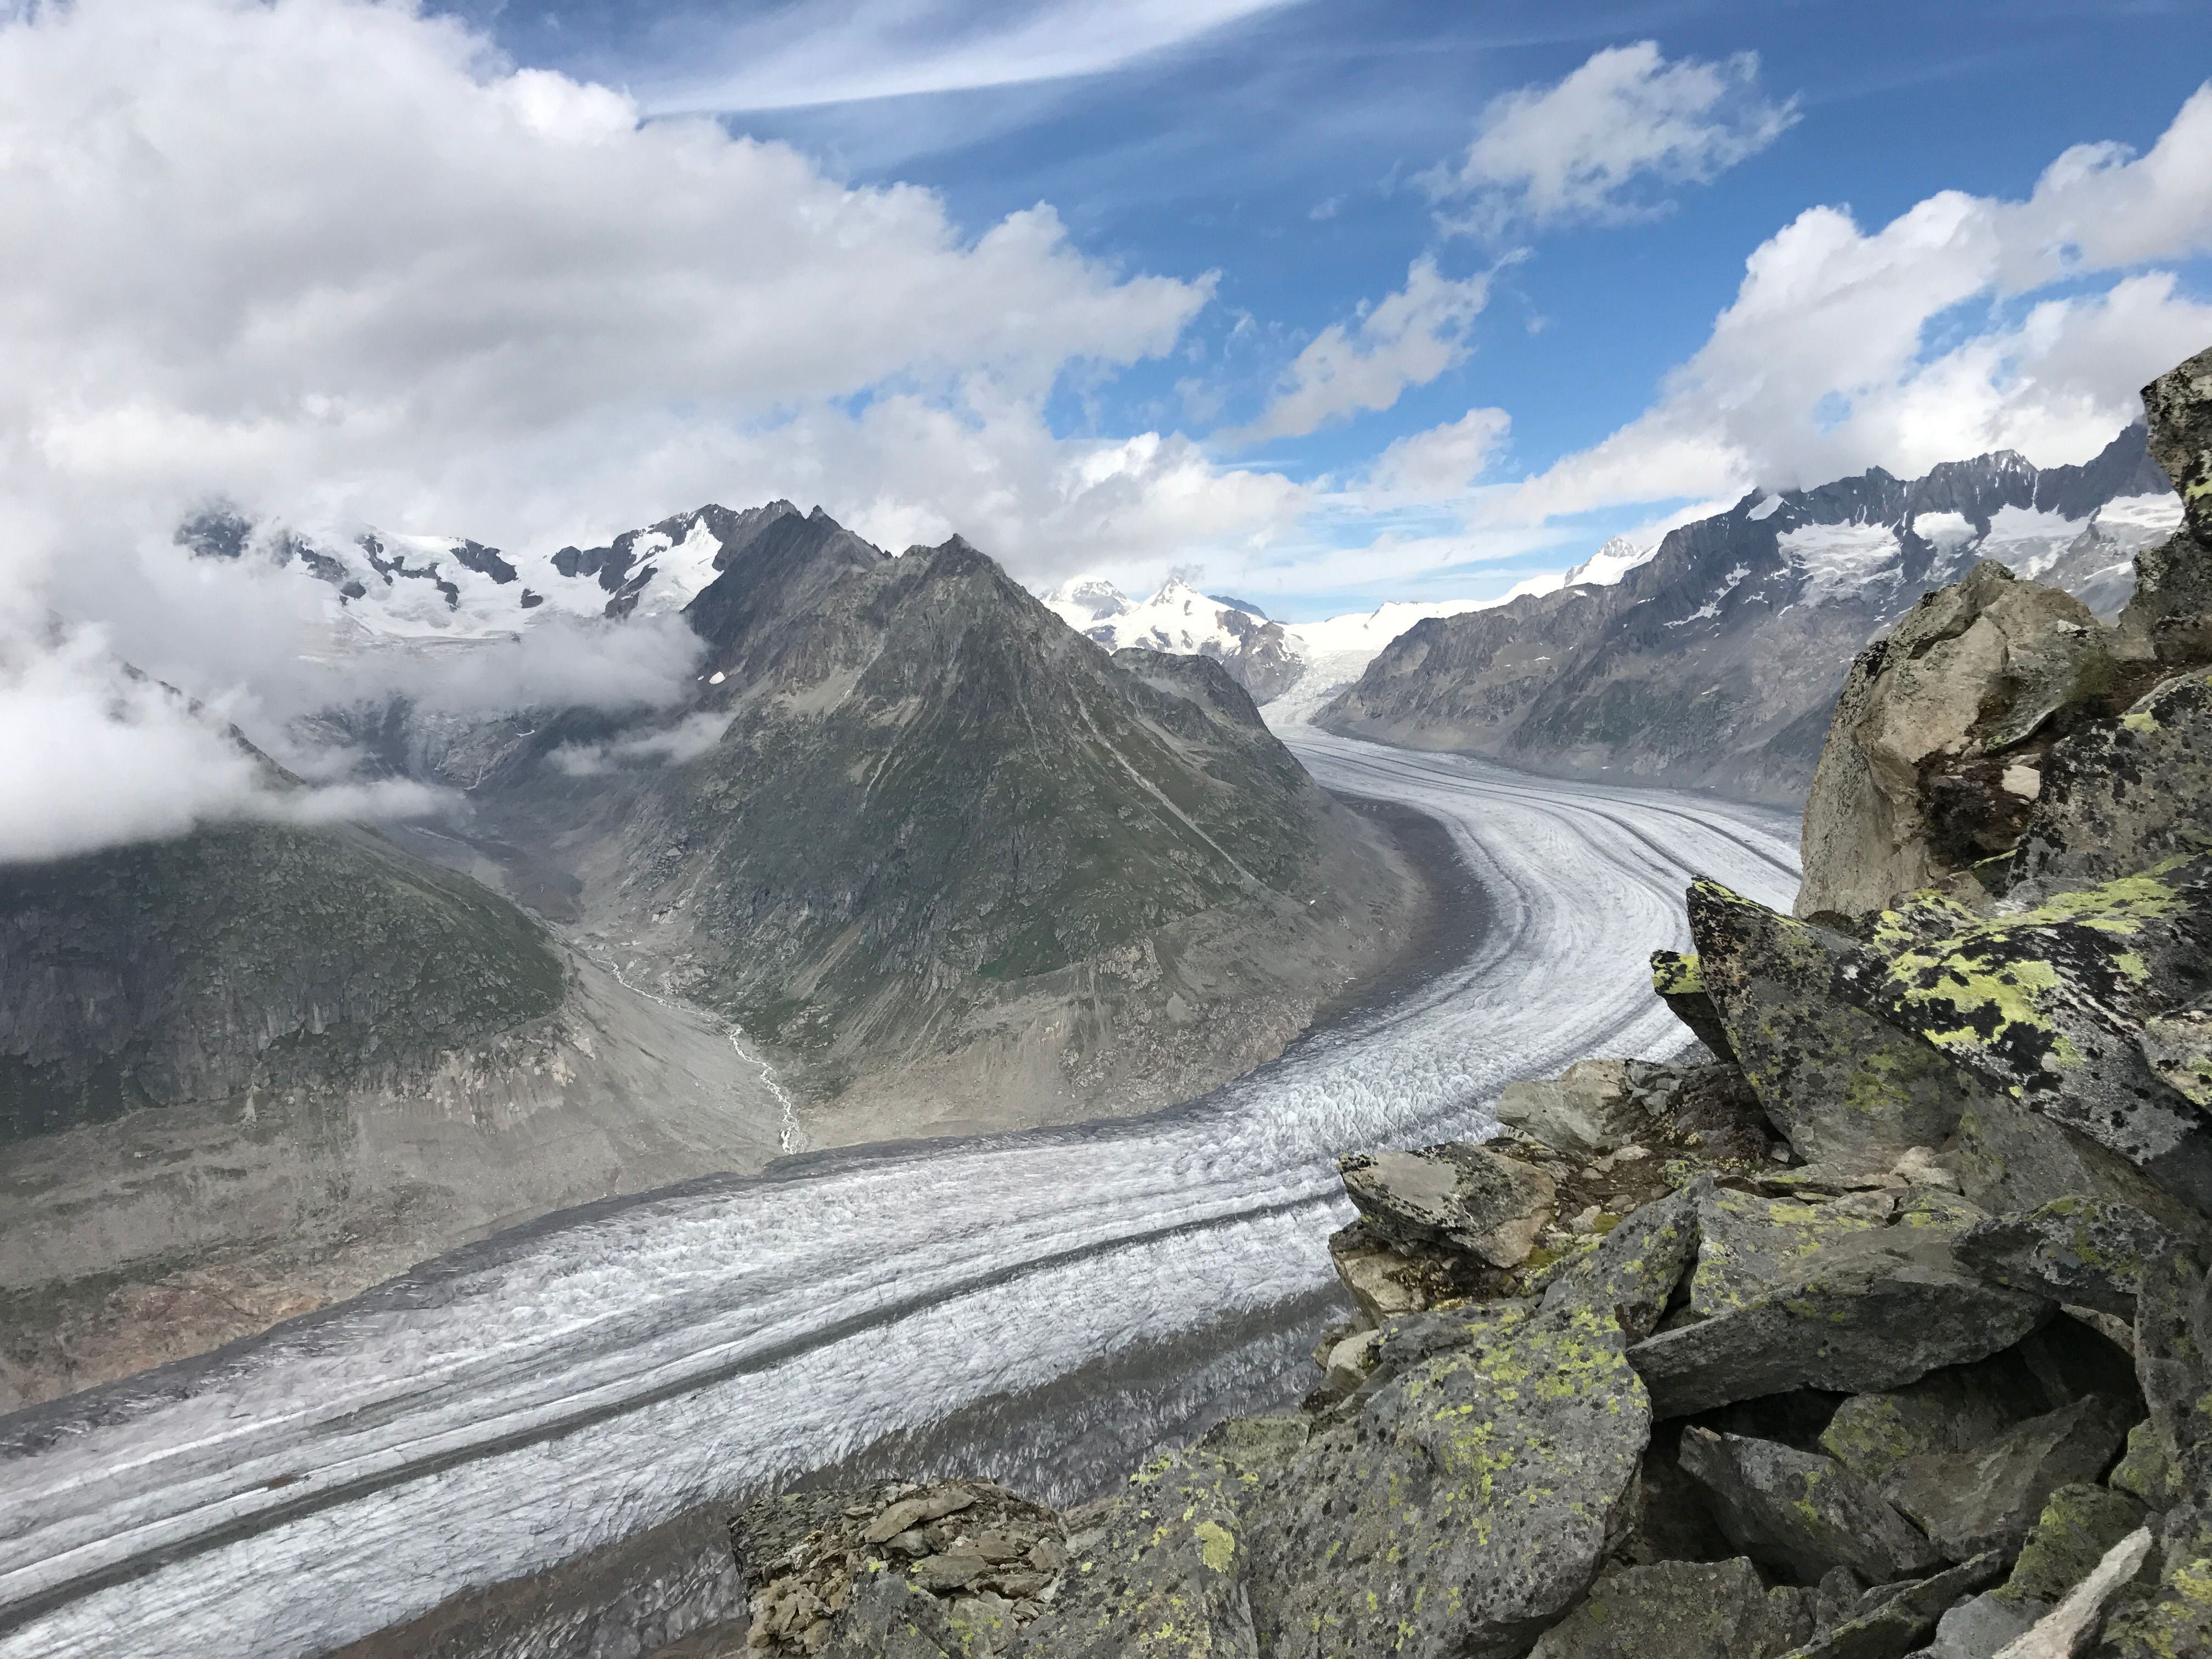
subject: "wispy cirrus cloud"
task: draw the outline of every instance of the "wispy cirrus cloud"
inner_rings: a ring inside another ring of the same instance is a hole
[[[762,112],[1051,82],[1108,72],[1156,53],[1172,50],[1224,25],[1291,3],[1292,0],[807,0],[749,11],[734,23],[720,18],[689,27],[695,61],[681,73],[664,73],[643,89],[645,105],[654,114]]]

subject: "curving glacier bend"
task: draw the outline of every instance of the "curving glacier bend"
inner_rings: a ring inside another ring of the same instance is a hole
[[[1480,1128],[1499,1086],[1593,1052],[1662,1053],[1680,1029],[1649,993],[1645,954],[1686,942],[1680,896],[1692,874],[1709,873],[1768,903],[1786,904],[1796,884],[1795,820],[1681,794],[1535,780],[1477,760],[1389,750],[1291,725],[1283,733],[1319,781],[1339,792],[1407,804],[1441,820],[1487,896],[1489,927],[1452,966],[1199,1102],[1142,1120],[787,1159],[759,1177],[720,1178],[549,1218],[244,1345],[0,1421],[0,1656],[312,1655],[420,1613],[464,1588],[528,1573],[720,1497],[830,1463],[993,1398],[1035,1391],[1107,1357],[1307,1298],[1330,1276],[1325,1240],[1340,1202],[1334,1153]]]

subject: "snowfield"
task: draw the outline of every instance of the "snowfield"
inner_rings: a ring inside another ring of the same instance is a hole
[[[223,1352],[0,1420],[0,1656],[311,1655],[420,1613],[460,1589],[533,1571],[710,1500],[790,1476],[998,1398],[1085,1387],[1101,1361],[1312,1303],[1330,1276],[1325,1237],[1346,1212],[1332,1161],[1340,1151],[1482,1131],[1499,1087],[1591,1053],[1663,1054],[1684,1035],[1649,990],[1645,954],[1687,943],[1680,895],[1693,874],[1711,874],[1768,903],[1786,904],[1796,886],[1795,822],[1691,796],[1534,780],[1481,762],[1389,750],[1289,725],[1284,733],[1318,779],[1340,792],[1407,803],[1439,818],[1486,894],[1490,926],[1437,975],[1197,1103],[1144,1120],[787,1159],[757,1178],[722,1177],[551,1217]],[[1059,1401],[1048,1428],[1066,1438],[1115,1425],[1142,1439],[1144,1404],[1106,1389]]]

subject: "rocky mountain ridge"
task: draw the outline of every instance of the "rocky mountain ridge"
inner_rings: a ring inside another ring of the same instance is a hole
[[[2176,1659],[2212,1651],[2212,351],[2148,389],[2154,453],[2187,503],[2181,528],[2138,556],[2136,593],[2116,624],[1985,562],[1859,659],[1821,772],[1875,786],[1817,789],[1806,841],[1808,916],[1784,916],[1705,880],[1686,895],[1694,955],[1656,954],[1653,984],[1698,1042],[1690,1061],[1594,1060],[1504,1091],[1493,1139],[1347,1156],[1340,1170],[1357,1219],[1329,1242],[1350,1316],[1316,1352],[1323,1380],[1297,1413],[1229,1420],[1146,1462],[1119,1491],[1059,1516],[985,1483],[950,1479],[795,1492],[668,1528],[671,1553],[632,1584],[690,1588],[656,1601],[651,1638],[667,1658],[761,1652],[858,1659]],[[601,1562],[512,1588],[501,1607],[517,1651],[574,1653],[637,1631],[622,1602],[580,1611],[570,1583],[603,1583]],[[2039,740],[2026,812],[1984,830],[2002,848],[1964,863],[1930,803],[1954,773]],[[481,1598],[357,1650],[465,1652]],[[1918,771],[1878,767],[1880,741],[1949,702],[1952,732]],[[532,1646],[557,1606],[565,1635]]]
[[[1678,528],[1613,586],[1572,585],[1462,617],[1415,623],[1315,719],[1327,729],[1418,747],[1465,750],[1557,774],[1697,786],[1759,800],[1796,801],[1808,787],[1836,695],[1852,657],[1927,592],[1958,580],[1977,559],[2005,560],[2026,575],[2075,592],[2101,615],[2118,611],[2132,586],[2131,556],[2174,528],[2180,507],[2136,426],[2086,465],[2039,470],[2008,451],[1940,466],[1917,481],[1876,471],[1808,490],[1753,493],[1726,514]]]

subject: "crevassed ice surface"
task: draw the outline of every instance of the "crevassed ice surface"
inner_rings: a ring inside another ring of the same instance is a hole
[[[1042,1387],[1106,1354],[1310,1295],[1329,1273],[1324,1240],[1342,1209],[1334,1153],[1483,1130],[1498,1088],[1593,1052],[1665,1052],[1681,1034],[1648,989],[1646,952],[1686,943],[1680,894],[1692,874],[1711,874],[1770,904],[1787,904],[1796,885],[1794,822],[1686,795],[1534,780],[1481,762],[1384,749],[1291,726],[1284,734],[1328,787],[1418,806],[1443,822],[1489,896],[1491,923],[1462,959],[1411,991],[1191,1105],[1142,1120],[791,1159],[757,1178],[720,1178],[552,1217],[235,1348],[0,1421],[0,1656],[310,1655],[420,1613],[461,1589],[534,1571],[744,1486],[799,1474],[990,1398]]]

